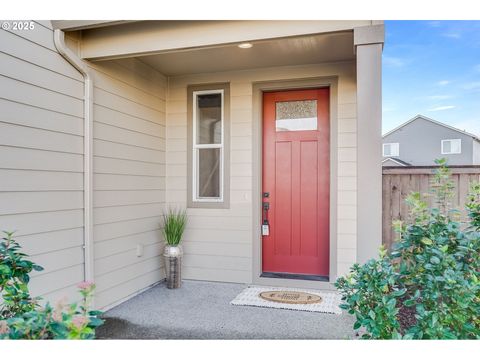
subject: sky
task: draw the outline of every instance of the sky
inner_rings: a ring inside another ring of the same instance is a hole
[[[385,21],[385,44],[383,54],[383,134],[419,114],[480,136],[480,21]]]

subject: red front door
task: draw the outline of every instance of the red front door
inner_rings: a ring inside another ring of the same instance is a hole
[[[263,93],[263,225],[262,240],[262,263],[263,273],[329,276],[329,180],[330,176],[329,151],[329,88],[285,91]]]

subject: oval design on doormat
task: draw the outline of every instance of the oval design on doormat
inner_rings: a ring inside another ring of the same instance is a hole
[[[259,296],[263,299],[269,301],[291,304],[310,304],[319,303],[323,300],[320,296],[313,294],[305,292],[291,291],[267,291],[259,293]]]

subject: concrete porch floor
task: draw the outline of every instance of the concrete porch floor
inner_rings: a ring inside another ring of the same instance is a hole
[[[300,311],[229,305],[231,301],[247,286],[242,284],[220,283],[197,281],[183,281],[182,288],[174,290],[168,290],[164,282],[104,313],[105,324],[97,330],[97,338],[102,339],[351,339],[356,337],[352,327],[354,321],[353,317],[345,313],[338,315]]]

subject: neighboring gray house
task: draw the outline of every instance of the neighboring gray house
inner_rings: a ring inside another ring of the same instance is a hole
[[[383,135],[382,146],[383,159],[382,166],[422,166],[435,165],[434,160],[440,158],[447,158],[449,165],[476,165],[480,164],[480,140],[477,136],[447,125],[429,118],[421,115],[416,116],[398,127]]]

